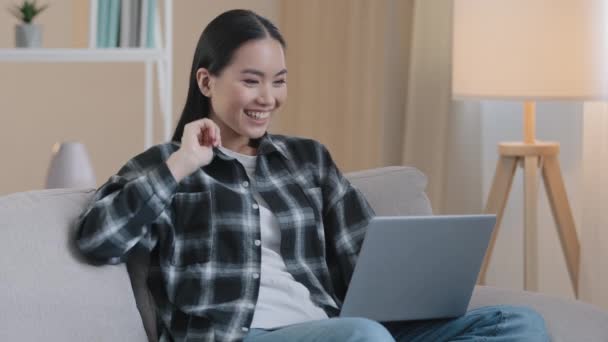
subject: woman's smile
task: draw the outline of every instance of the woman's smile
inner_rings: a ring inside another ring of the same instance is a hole
[[[256,121],[263,121],[270,117],[271,112],[269,111],[258,111],[248,110],[244,110],[244,113],[249,117],[255,120]]]

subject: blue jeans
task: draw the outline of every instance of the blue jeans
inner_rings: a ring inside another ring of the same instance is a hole
[[[374,321],[362,318],[333,318],[296,324],[271,330],[257,329],[252,329],[245,338],[245,342],[313,341],[319,342],[340,341],[351,342],[368,341],[372,342],[393,341],[492,341],[549,341],[543,318],[537,313],[531,309],[523,307],[505,306],[492,306],[481,308],[467,312],[464,316],[453,319],[447,319],[405,322],[394,322],[382,324]]]

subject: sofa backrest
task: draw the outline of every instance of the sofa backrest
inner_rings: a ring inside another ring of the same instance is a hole
[[[386,167],[354,172],[344,174],[349,181],[362,192],[378,216],[419,215],[431,215],[432,211],[429,200],[425,192],[427,181],[426,176],[416,168],[399,166]]]
[[[73,223],[93,194],[93,190],[81,190],[61,189],[16,193],[0,198],[0,341],[146,341],[146,335],[132,295],[130,281],[124,265],[97,267],[86,264],[74,250],[72,242]]]

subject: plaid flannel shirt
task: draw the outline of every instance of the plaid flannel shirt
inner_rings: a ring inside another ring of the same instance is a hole
[[[332,317],[338,314],[364,237],[367,224],[374,213],[362,194],[343,177],[323,145],[313,140],[266,134],[260,141],[254,179],[249,180],[242,165],[217,149],[211,163],[177,183],[164,162],[180,147],[176,142],[157,145],[132,159],[97,191],[92,201],[79,218],[77,244],[82,253],[99,262],[113,264],[125,261],[134,248],[144,248],[150,252],[151,261],[148,285],[157,305],[160,341],[225,341],[240,340],[247,334],[257,299],[260,282],[261,253],[259,208],[252,195],[254,188],[267,203],[278,220],[281,233],[281,253],[288,272],[309,289],[312,301]]]

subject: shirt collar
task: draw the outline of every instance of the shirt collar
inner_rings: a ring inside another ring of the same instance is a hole
[[[257,139],[257,145],[258,143],[257,152],[257,156],[264,155],[274,153],[276,152],[284,158],[287,159],[287,155],[282,146],[280,146],[277,142],[273,140],[272,135],[266,132],[261,138]],[[218,148],[213,148],[215,155],[224,160],[233,160],[234,158],[228,155],[223,152]]]

